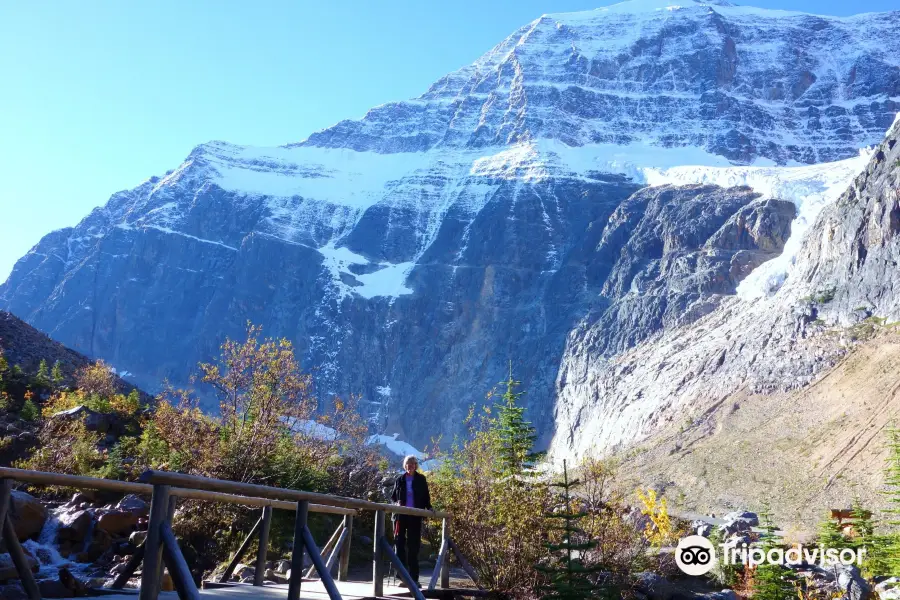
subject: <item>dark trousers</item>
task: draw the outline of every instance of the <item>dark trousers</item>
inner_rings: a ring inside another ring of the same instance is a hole
[[[420,517],[405,515],[398,515],[395,540],[397,553],[400,560],[407,569],[414,581],[418,581],[419,575],[419,561],[418,557],[421,544],[422,518]]]

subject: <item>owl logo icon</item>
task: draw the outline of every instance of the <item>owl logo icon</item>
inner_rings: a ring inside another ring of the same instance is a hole
[[[678,567],[686,574],[696,576],[708,573],[716,565],[716,555],[714,545],[704,536],[693,535],[680,539],[675,551],[675,560]]]

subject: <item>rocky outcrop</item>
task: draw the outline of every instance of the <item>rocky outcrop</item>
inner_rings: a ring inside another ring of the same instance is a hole
[[[900,127],[897,123],[874,152],[868,165],[834,204],[824,210],[806,236],[785,284],[773,295],[749,301],[727,296],[716,309],[689,326],[665,330],[647,342],[611,357],[591,349],[596,335],[592,328],[575,329],[569,339],[560,374],[555,451],[582,453],[594,447],[603,450],[635,442],[676,422],[693,422],[740,391],[751,394],[790,391],[807,385],[842,358],[857,336],[848,326],[866,326],[897,319],[898,312],[891,268],[898,251],[891,215],[899,209],[897,192]]]
[[[900,119],[886,139],[876,150],[868,166],[838,202],[826,209],[809,233],[798,261],[795,278],[798,287],[807,292],[805,298],[812,308],[814,318],[821,318],[830,323],[853,325],[871,317],[886,318],[891,321],[900,320],[900,294],[896,289],[896,269],[900,256]]]
[[[713,310],[721,297],[734,294],[738,283],[756,267],[780,253],[790,233],[790,225],[796,213],[793,203],[777,200],[756,200],[760,196],[748,188],[721,189],[714,186],[667,186],[643,189],[623,202],[609,218],[591,261],[603,285],[601,293],[610,306],[593,321],[583,321],[578,328],[589,327],[592,335],[586,338],[587,352],[611,355],[634,346],[662,329],[686,325]],[[604,265],[611,265],[607,273],[603,271]]]
[[[19,576],[15,566],[9,554],[0,554],[0,583],[13,579],[18,579]],[[25,556],[29,567],[33,571],[37,571],[38,563],[34,558]]]
[[[11,490],[12,500],[8,514],[19,541],[30,539],[39,534],[47,519],[47,509],[40,500],[24,492],[17,490]]]

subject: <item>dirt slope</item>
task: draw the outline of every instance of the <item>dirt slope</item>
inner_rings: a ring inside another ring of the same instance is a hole
[[[849,506],[856,495],[868,506],[884,507],[882,467],[886,456],[886,426],[900,415],[900,336],[890,333],[859,345],[818,381],[797,392],[762,396],[738,392],[699,415],[694,415],[629,451],[620,470],[636,484],[650,485],[665,490],[666,496],[682,511],[721,513],[732,508],[758,509],[768,501],[780,525],[811,532],[829,508]]]

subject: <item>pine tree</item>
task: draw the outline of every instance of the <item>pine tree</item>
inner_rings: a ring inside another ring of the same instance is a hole
[[[825,519],[819,524],[817,539],[818,543],[828,548],[843,548],[846,544],[846,540],[841,527],[837,520],[828,514]]]
[[[884,470],[886,491],[889,507],[885,512],[894,517],[886,523],[894,527],[900,526],[900,429],[893,425],[887,429],[888,441],[888,455]],[[879,553],[882,557],[882,566],[886,571],[878,575],[900,576],[900,535],[895,531],[879,539],[881,547]]]
[[[585,565],[584,554],[597,547],[597,542],[591,539],[577,524],[588,514],[583,511],[573,512],[571,489],[579,484],[578,480],[569,481],[568,477],[566,461],[563,461],[563,481],[551,485],[562,489],[565,510],[561,512],[547,512],[544,517],[550,522],[548,530],[561,532],[561,539],[559,543],[549,542],[545,544],[552,556],[547,564],[535,565],[537,570],[547,575],[548,584],[541,588],[541,600],[580,600],[617,597],[613,589],[595,582],[603,565]]]
[[[852,504],[851,515],[854,535],[851,541],[850,547],[859,552],[864,550],[864,558],[862,564],[862,571],[869,576],[881,575],[889,571],[890,567],[888,563],[890,557],[888,551],[890,539],[880,535],[876,534],[876,522],[872,517],[872,512],[864,508],[859,498],[857,496]]]
[[[798,597],[797,577],[790,568],[782,564],[770,564],[766,561],[756,567],[754,580],[755,580],[754,600],[792,600]],[[771,549],[783,547],[783,540],[777,535],[775,526],[772,522],[769,508],[766,504],[760,514],[760,526],[763,531],[760,536],[760,546],[767,555]]]
[[[59,389],[64,381],[64,378],[61,367],[61,363],[58,359],[54,364],[51,371],[50,378],[51,383],[54,388]]]
[[[27,391],[23,405],[19,412],[19,416],[26,421],[36,421],[40,415],[40,410],[34,402],[29,392]]]
[[[501,397],[503,401],[496,405],[497,417],[493,424],[493,428],[497,436],[501,471],[501,475],[521,475],[528,469],[533,468],[540,455],[533,452],[533,447],[537,437],[535,429],[530,422],[525,420],[524,414],[525,408],[518,405],[518,400],[525,393],[515,391],[522,383],[513,379],[511,360],[508,379],[498,384],[506,387]]]
[[[35,385],[46,388],[50,386],[50,375],[48,365],[46,360],[42,359],[39,364],[38,370],[34,378]]]
[[[9,366],[7,361],[4,355],[2,348],[0,348],[0,391],[3,391],[5,388],[5,383],[8,376]]]

